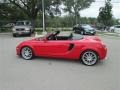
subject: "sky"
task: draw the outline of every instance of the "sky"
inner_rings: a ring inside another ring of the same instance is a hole
[[[97,17],[99,13],[99,8],[103,6],[104,6],[105,3],[103,2],[106,0],[96,0],[96,2],[93,2],[89,8],[84,10],[80,11],[80,15],[83,17]],[[113,0],[111,1],[113,6],[112,12],[114,17],[118,19],[120,19],[120,0]]]

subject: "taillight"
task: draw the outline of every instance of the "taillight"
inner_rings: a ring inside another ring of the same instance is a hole
[[[102,41],[102,44],[103,48],[106,48],[106,46]]]

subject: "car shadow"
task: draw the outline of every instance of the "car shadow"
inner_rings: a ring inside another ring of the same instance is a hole
[[[67,63],[80,65],[87,66],[83,64],[80,60],[77,60],[73,59],[75,60],[69,59],[56,58],[42,57],[35,57],[34,60],[39,61],[45,61],[49,62],[50,65],[53,65],[51,64],[55,62],[62,63]],[[96,67],[103,66],[105,65],[104,61],[97,61],[99,62],[95,65],[93,65],[93,67],[96,66],[94,67],[98,66]],[[90,67],[89,65],[88,67]]]
[[[31,62],[32,61],[33,62],[33,61],[37,61],[38,62],[39,61],[45,62],[48,63],[49,65],[52,65],[53,63],[76,64],[77,65],[87,66],[82,63],[80,60],[72,60],[72,59],[62,59],[62,58],[36,57],[30,60],[25,60],[25,61],[30,61]],[[92,67],[100,67],[105,65],[105,61],[98,61],[98,63],[96,65],[93,65]],[[16,57],[19,58],[21,61],[22,57],[19,56]],[[91,67],[91,66],[88,66],[88,67]],[[24,59],[23,59],[24,60]]]
[[[59,58],[55,58],[43,57],[35,57],[34,60],[39,61],[39,60],[42,61],[46,61],[50,63],[48,64],[52,64],[53,62],[64,63],[69,63],[80,64],[82,63],[78,60],[65,59],[60,58],[59,60]]]

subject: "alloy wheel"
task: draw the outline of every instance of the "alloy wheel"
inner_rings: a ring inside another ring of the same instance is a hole
[[[22,58],[27,59],[25,60],[30,60],[33,56],[33,54],[32,49],[28,47],[24,47],[23,49],[22,47],[21,54]]]
[[[83,53],[81,58],[83,63],[86,65],[91,66],[96,64],[98,60],[98,57],[96,53],[92,51],[87,51]]]

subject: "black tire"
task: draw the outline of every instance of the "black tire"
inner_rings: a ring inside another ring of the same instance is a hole
[[[13,37],[17,37],[17,35],[15,34],[13,34]]]
[[[31,34],[33,33],[29,33],[29,36],[33,35]]]
[[[73,29],[73,32],[76,33],[76,29]]]
[[[31,60],[34,56],[33,50],[29,47],[23,47],[20,52],[22,58],[26,60]]]
[[[75,31],[74,29],[74,33],[77,33],[76,29]]]
[[[33,35],[32,34],[32,31],[30,29],[29,36]]]
[[[98,60],[99,60],[99,56],[98,55],[95,51],[90,50],[86,50],[88,51],[85,51],[82,53],[80,58],[82,63],[85,65],[89,66],[93,66],[93,65],[97,64]]]
[[[112,29],[111,32],[114,33],[114,29]]]

